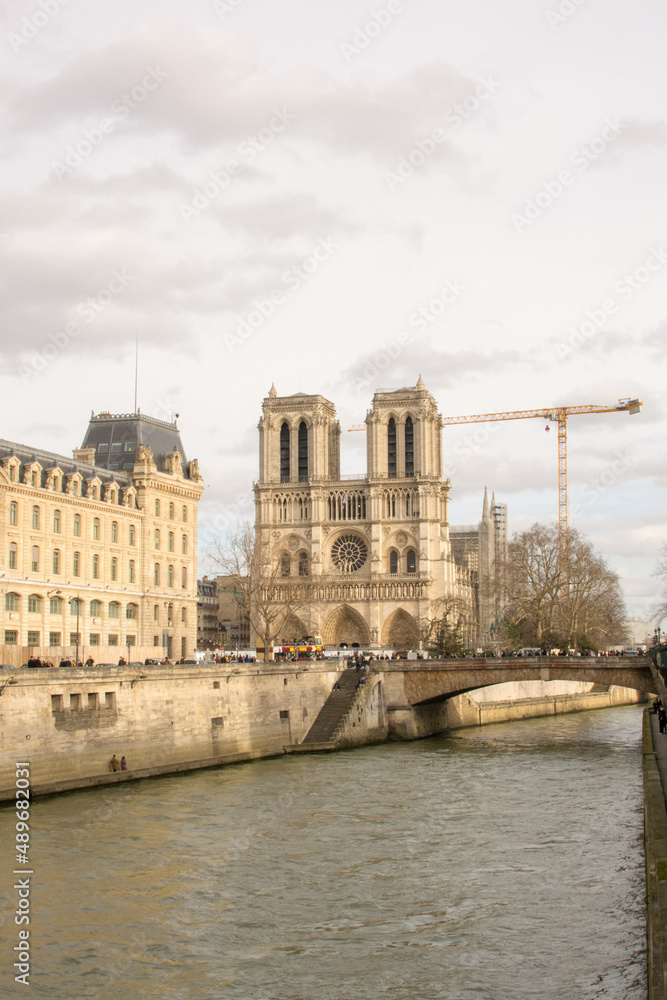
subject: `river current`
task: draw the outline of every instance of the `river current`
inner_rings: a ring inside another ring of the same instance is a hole
[[[32,806],[31,988],[13,983],[14,892],[5,874],[0,995],[67,1000],[454,1000],[646,1000],[641,753],[641,708],[628,707],[468,729],[408,744],[388,744],[337,753],[280,758],[38,800]],[[14,813],[1,812],[2,844],[13,841]]]

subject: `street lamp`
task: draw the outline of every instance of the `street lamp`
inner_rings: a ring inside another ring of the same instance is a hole
[[[76,652],[75,657],[76,661],[76,665],[78,668],[79,660],[79,654],[80,634],[79,630],[80,610],[80,597],[77,593],[76,597],[71,597],[68,601],[71,610],[72,601],[76,601]]]

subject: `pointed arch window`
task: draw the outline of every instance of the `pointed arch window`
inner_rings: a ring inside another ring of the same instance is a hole
[[[303,420],[299,425],[298,432],[298,478],[300,482],[305,482],[308,478],[308,429],[306,424]]]
[[[389,477],[396,477],[397,471],[397,465],[396,460],[397,456],[396,449],[396,426],[395,419],[391,417],[388,423],[388,473]]]
[[[398,554],[394,549],[390,553],[389,565],[390,573],[393,574],[398,574]]]
[[[416,553],[414,549],[409,549],[407,553],[407,573],[412,574],[416,573]]]
[[[281,576],[286,577],[290,575],[290,556],[286,553],[281,556],[280,565],[280,570]]]
[[[290,432],[288,424],[284,422],[281,427],[280,436],[280,474],[281,482],[289,482],[290,478]]]
[[[298,567],[298,576],[309,576],[309,561],[307,553],[303,552],[299,554]]]
[[[410,476],[414,475],[414,430],[412,418],[408,416],[405,422],[405,475]]]

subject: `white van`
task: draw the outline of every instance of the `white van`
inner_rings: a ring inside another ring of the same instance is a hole
[[[537,647],[524,647],[517,651],[517,656],[526,657],[532,657],[541,656],[542,652],[541,648]]]

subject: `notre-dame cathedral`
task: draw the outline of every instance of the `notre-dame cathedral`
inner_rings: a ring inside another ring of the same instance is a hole
[[[277,580],[296,577],[308,599],[283,626],[285,643],[303,635],[319,635],[326,646],[338,647],[343,643],[379,650],[386,648],[419,648],[425,620],[440,616],[445,605],[454,606],[463,619],[463,639],[470,646],[492,643],[499,599],[497,573],[507,543],[505,506],[485,501],[479,525],[450,529],[448,512],[450,481],[443,479],[442,422],[436,402],[420,378],[415,386],[389,391],[377,391],[367,415],[367,474],[362,477],[340,477],[340,427],[333,404],[322,396],[299,393],[281,398],[273,386],[263,404],[259,428],[260,469],[255,489],[256,537]]]

